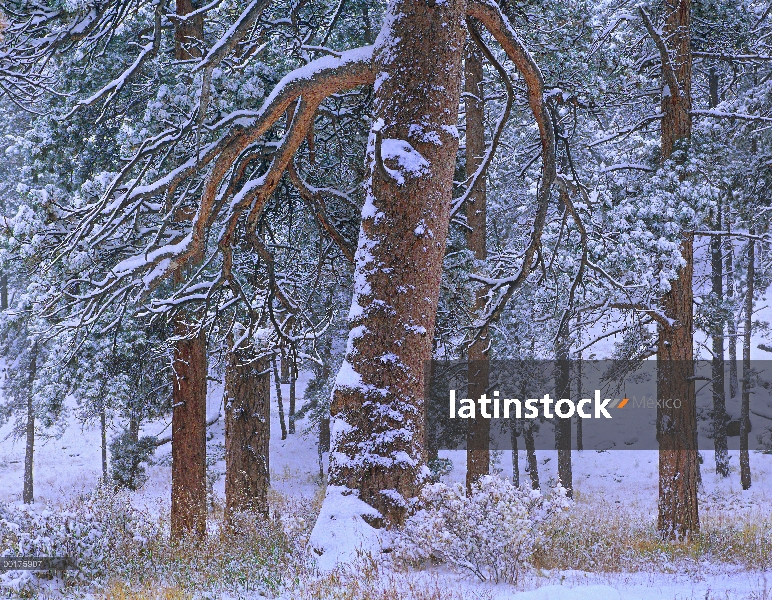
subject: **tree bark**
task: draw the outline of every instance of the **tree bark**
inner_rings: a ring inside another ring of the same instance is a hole
[[[558,478],[562,486],[566,491],[569,498],[573,498],[572,473],[571,438],[571,420],[559,418],[555,415],[554,423],[555,445],[558,456]],[[555,382],[556,388],[555,399],[571,399],[569,350],[568,346],[567,325],[559,334],[556,343],[556,363]]]
[[[745,324],[743,340],[743,371],[740,428],[740,472],[742,489],[750,489],[752,481],[749,460],[750,405],[751,375],[751,366],[750,357],[752,326],[754,284],[755,274],[755,240],[749,239],[748,246],[747,287],[745,302]],[[755,232],[751,228],[751,233]]]
[[[289,423],[288,434],[295,434],[296,389],[297,374],[295,357],[294,352],[290,362],[289,385],[289,411],[288,418]]]
[[[531,481],[532,489],[540,489],[540,485],[537,460],[532,426],[530,424],[526,424],[523,429],[523,435],[526,448],[529,475]]]
[[[107,481],[108,472],[107,453],[107,436],[106,427],[107,429],[105,399],[101,396],[99,409],[100,415],[100,426],[101,448],[101,456],[102,478],[103,481]]]
[[[466,178],[470,182],[483,160],[486,150],[485,139],[483,74],[483,56],[473,39],[468,38],[465,47],[464,81]],[[469,229],[466,236],[467,246],[474,256],[476,269],[487,257],[486,204],[486,181],[482,176],[477,181],[468,199],[466,216]],[[476,418],[469,423],[467,446],[467,469],[466,478],[467,490],[481,476],[489,474],[490,454],[490,419]],[[468,398],[476,399],[487,391],[489,378],[487,326],[476,336],[467,349],[468,370]],[[475,315],[484,312],[486,301],[485,291],[479,287],[475,293]]]
[[[199,14],[191,18],[176,23],[174,35],[175,39],[175,59],[180,60],[189,60],[201,57],[201,48],[197,43],[203,40],[203,29],[204,25],[203,14]],[[187,15],[195,10],[192,0],[176,0],[176,15],[181,16]]]
[[[513,484],[516,488],[520,486],[519,452],[518,445],[518,437],[517,422],[513,418],[511,425],[511,429],[510,433],[511,437],[512,453]]]
[[[685,262],[662,301],[663,311],[670,323],[659,325],[657,391],[659,399],[680,399],[680,408],[661,406],[657,409],[657,424],[659,444],[659,482],[658,527],[663,536],[673,539],[681,539],[699,530],[697,490],[698,480],[697,429],[695,394],[693,375],[693,233],[683,232],[681,242],[681,253]],[[657,41],[661,56],[663,76],[661,139],[662,158],[683,161],[691,138],[691,93],[692,59],[690,43],[690,18],[691,4],[689,0],[663,0],[662,7],[665,14],[665,23],[661,36]]]
[[[731,202],[733,195],[730,190],[726,204],[726,211],[724,219],[727,232],[725,252],[726,258],[726,286],[727,298],[733,308],[727,320],[728,348],[728,356],[730,364],[730,371],[729,392],[731,398],[736,398],[739,389],[737,351],[737,327],[735,319],[735,313],[733,301],[735,296],[733,253],[734,251],[731,233]]]
[[[718,311],[714,318],[712,337],[712,386],[713,400],[712,423],[716,468],[716,473],[723,477],[729,476],[729,460],[726,429],[729,420],[726,410],[724,343],[724,333],[723,302],[724,298],[723,287],[723,240],[721,235],[712,235],[711,240],[711,273],[712,295]],[[715,108],[719,101],[719,83],[718,74],[715,68],[711,68],[709,76],[709,103],[711,108]],[[723,208],[720,197],[714,220],[714,230],[721,231],[723,227]]]
[[[2,273],[0,276],[0,310],[8,310],[8,279],[6,273]]]
[[[582,388],[583,386],[583,360],[581,350],[579,350],[576,359],[576,397],[580,398],[584,397]],[[583,451],[583,419],[577,414],[575,418],[576,422],[576,429],[577,451]],[[579,327],[577,327],[578,344],[581,349],[581,331]]]
[[[249,511],[268,516],[268,491],[270,483],[269,456],[270,424],[270,384],[271,374],[269,357],[264,356],[257,358],[253,349],[239,348],[229,352],[225,378],[225,459],[226,463],[225,484],[225,518],[228,523],[236,512]]]
[[[34,486],[33,475],[34,453],[35,431],[35,417],[33,388],[37,369],[38,343],[34,341],[30,353],[30,358],[27,394],[27,411],[26,434],[23,491],[23,503],[30,504],[34,502]]]
[[[274,357],[272,360],[274,382],[277,398],[278,409],[281,433],[281,439],[284,440],[287,438],[287,429],[284,410],[280,377],[276,359]]]
[[[351,329],[345,361],[338,375],[332,399],[332,449],[328,476],[336,494],[352,491],[381,514],[383,520],[367,518],[373,525],[402,523],[412,500],[427,475],[424,441],[424,395],[425,361],[430,359],[451,198],[452,181],[458,142],[456,123],[459,104],[465,4],[464,0],[451,0],[431,5],[423,0],[394,0],[389,6],[373,55],[375,73],[374,123],[369,140],[367,157],[369,171],[355,266],[355,292],[349,317]]]
[[[206,408],[207,374],[206,340],[203,332],[195,332],[179,320],[175,334],[180,338],[175,343],[173,364],[172,464],[172,484],[171,527],[172,539],[178,539],[187,533],[203,537],[206,531],[206,495]]]

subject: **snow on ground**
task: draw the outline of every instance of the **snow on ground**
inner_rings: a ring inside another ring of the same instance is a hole
[[[490,586],[447,572],[439,571],[433,575],[449,590],[462,591],[464,597],[500,600],[591,600],[622,599],[627,600],[772,599],[772,574],[724,570],[717,566],[718,572],[681,574],[641,573],[597,574],[575,571],[537,573],[521,583],[518,590],[506,585]],[[580,501],[603,500],[603,511],[615,503],[643,515],[655,515],[657,492],[657,452],[636,450],[598,451],[587,450],[573,453],[575,490]],[[38,440],[35,458],[35,502],[53,504],[93,488],[99,478],[101,455],[98,424],[81,425],[73,420],[60,439]],[[280,438],[275,392],[272,388],[271,472],[273,488],[291,497],[310,498],[318,491],[320,466],[316,446],[316,433],[307,431],[306,421],[297,422],[297,433],[283,442]],[[711,452],[704,452],[702,509],[704,513],[745,510],[768,514],[772,501],[772,455],[752,454],[753,487],[742,492],[739,481],[737,453],[731,453],[732,472],[728,482],[717,480]],[[19,502],[21,498],[24,451],[24,442],[9,439],[10,423],[0,428],[0,502]],[[138,506],[167,510],[170,498],[169,444],[158,449],[156,464],[148,468],[149,481],[133,498]],[[537,451],[541,481],[548,484],[556,478],[557,459],[555,451]],[[440,455],[452,459],[454,467],[445,480],[462,482],[465,474],[465,452],[444,450]],[[506,478],[512,474],[511,452],[494,453],[497,468]],[[217,414],[222,400],[222,385],[216,385],[210,390],[207,415]],[[222,419],[210,428],[212,445],[224,443],[224,424]],[[298,381],[298,406],[302,406],[302,395],[310,377],[310,373],[303,373]],[[166,433],[168,423],[151,423],[144,428],[145,433]],[[521,481],[527,482],[525,451],[520,451]],[[214,487],[215,494],[224,495],[224,477],[220,477]],[[283,385],[283,394],[286,412],[290,386]],[[213,467],[222,473],[225,464],[221,462]],[[417,572],[415,578],[427,577],[426,572]]]

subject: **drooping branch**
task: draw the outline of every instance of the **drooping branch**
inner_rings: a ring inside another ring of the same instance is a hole
[[[542,157],[542,174],[537,196],[537,208],[529,245],[524,252],[522,266],[517,275],[490,282],[492,292],[504,290],[494,301],[493,295],[489,301],[485,320],[490,321],[498,318],[514,292],[524,283],[534,266],[546,220],[552,184],[556,175],[554,132],[550,120],[545,98],[543,77],[536,63],[499,7],[491,0],[474,0],[468,4],[467,15],[479,20],[490,32],[513,62],[525,81],[528,92],[528,102],[539,129]]]
[[[274,125],[298,99],[303,98],[267,173],[263,176],[246,184],[230,204],[228,223],[220,237],[220,243],[226,243],[243,211],[249,207],[248,226],[253,227],[265,203],[275,188],[294,153],[305,138],[317,106],[326,96],[375,81],[371,63],[372,47],[365,47],[342,53],[340,57],[324,56],[290,73],[282,79],[255,115],[241,118],[229,133],[202,155],[199,162],[214,162],[206,180],[200,202],[189,233],[181,240],[124,260],[113,271],[115,276],[124,277],[153,268],[152,274],[145,277],[144,283],[147,291],[173,273],[180,270],[203,253],[209,228],[215,217],[214,211],[224,204],[217,201],[222,183],[244,152]],[[135,189],[124,202],[136,195],[158,194],[188,178],[201,168],[192,158],[170,175],[148,185]]]
[[[352,264],[354,260],[354,250],[352,246],[334,226],[329,221],[326,214],[326,209],[322,193],[318,188],[314,188],[304,181],[298,173],[293,163],[290,163],[287,170],[290,179],[299,192],[301,197],[307,204],[321,226],[327,233],[341,251],[346,259]]]
[[[509,117],[514,99],[514,90],[508,74],[489,49],[480,36],[473,21],[467,17],[467,29],[471,37],[486,58],[495,68],[505,87],[507,96],[505,107],[499,119],[489,148],[483,160],[467,185],[466,191],[454,204],[451,210],[451,217],[458,213],[477,187],[478,181],[485,177],[489,166],[498,147],[504,128]]]

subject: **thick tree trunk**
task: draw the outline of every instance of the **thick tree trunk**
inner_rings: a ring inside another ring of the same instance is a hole
[[[573,497],[571,443],[571,420],[558,418],[556,414],[554,421],[555,445],[558,456],[558,478],[562,486],[566,491],[569,498]],[[563,332],[559,333],[556,345],[556,363],[555,382],[556,388],[555,399],[571,399],[569,350],[568,345],[567,326]]]
[[[38,346],[37,342],[34,342],[30,351],[30,358],[27,394],[26,436],[23,491],[23,503],[30,504],[34,502],[34,486],[33,475],[34,453],[35,431],[35,417],[33,389],[37,368]]]
[[[225,484],[225,518],[228,523],[236,512],[248,511],[268,515],[268,490],[270,482],[269,457],[270,423],[270,361],[268,357],[256,358],[253,350],[241,348],[229,352],[225,378],[225,459],[226,463]]]
[[[281,435],[281,439],[284,440],[287,438],[287,429],[284,410],[281,385],[281,380],[279,373],[276,358],[272,359],[273,373],[273,378],[277,397],[278,411],[280,423]]]
[[[366,517],[370,523],[401,523],[427,474],[424,442],[424,392],[425,362],[430,358],[451,200],[452,179],[458,142],[456,123],[459,104],[465,4],[463,0],[450,0],[432,5],[424,0],[395,0],[389,4],[382,31],[376,41],[373,58],[376,74],[374,109],[375,122],[370,135],[367,158],[370,171],[355,263],[355,291],[349,316],[351,326],[346,357],[337,378],[331,409],[333,424],[327,505],[335,505],[339,496],[354,492],[384,518]],[[327,527],[324,506],[316,529]]]
[[[677,409],[671,401],[670,408],[663,405],[657,410],[657,424],[659,444],[659,495],[658,528],[667,538],[682,538],[699,530],[697,490],[698,480],[697,432],[693,355],[693,233],[683,232],[681,250],[685,263],[662,302],[663,312],[670,323],[659,325],[657,393],[659,399],[681,400]],[[662,156],[664,160],[672,158],[683,160],[691,138],[691,93],[692,59],[690,44],[690,14],[691,4],[689,0],[663,0],[662,5],[666,22],[659,41],[667,46],[668,56],[662,58],[663,80],[661,138]],[[685,153],[673,157],[675,150]]]
[[[464,78],[465,126],[466,177],[469,182],[481,164],[486,151],[485,140],[483,75],[483,55],[470,37],[466,42]],[[486,202],[486,178],[479,178],[468,199],[466,216],[469,227],[467,234],[467,246],[474,256],[476,265],[487,259]],[[470,423],[467,442],[467,465],[466,482],[468,490],[480,476],[489,474],[490,454],[490,421],[479,416]],[[468,387],[468,397],[475,399],[485,393],[488,387],[489,374],[487,346],[487,326],[469,346],[467,355],[469,368]],[[485,307],[486,297],[483,289],[477,289],[475,300],[475,314],[481,314]]]
[[[752,483],[749,459],[750,405],[751,373],[751,366],[750,357],[752,326],[754,283],[755,275],[755,241],[751,239],[748,246],[747,287],[745,302],[745,323],[743,341],[743,371],[740,428],[740,468],[741,484],[743,489],[749,489]]]
[[[174,540],[186,534],[204,536],[206,531],[206,498],[207,494],[206,479],[206,408],[207,374],[206,340],[203,332],[196,335],[180,321],[175,332],[181,338],[175,343],[173,365],[172,465],[171,533]]]
[[[178,60],[189,60],[201,57],[201,46],[197,43],[203,40],[203,29],[204,25],[203,14],[200,14],[191,18],[176,23],[175,30],[175,58]],[[180,16],[186,15],[194,11],[195,8],[192,0],[176,0],[176,14]]]

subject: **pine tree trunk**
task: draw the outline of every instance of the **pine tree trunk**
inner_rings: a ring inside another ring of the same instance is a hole
[[[734,398],[737,396],[739,388],[737,350],[737,327],[735,319],[735,310],[731,310],[727,323],[728,345],[728,356],[730,364],[730,376],[729,389],[730,397]],[[724,219],[727,232],[725,252],[726,256],[726,283],[727,299],[732,307],[734,307],[733,301],[735,297],[734,288],[734,275],[733,253],[734,251],[731,233],[731,202],[733,195],[730,191],[727,198],[725,218]]]
[[[203,39],[203,29],[204,25],[203,14],[201,14],[184,21],[177,22],[175,28],[175,58],[178,60],[189,60],[201,57],[201,48],[196,44]],[[182,16],[193,12],[195,8],[193,4],[192,0],[176,0],[176,14]]]
[[[486,151],[485,142],[483,70],[483,55],[472,39],[468,37],[465,48],[464,89],[466,140],[466,177],[469,182],[482,162]],[[469,228],[466,238],[467,246],[474,256],[476,264],[487,259],[486,202],[486,178],[480,178],[469,196],[466,215]],[[489,474],[490,452],[490,420],[477,416],[469,425],[467,444],[467,469],[466,478],[467,490],[481,476]],[[467,357],[469,369],[468,398],[476,399],[486,392],[489,379],[487,327],[469,344]],[[481,314],[486,304],[485,290],[477,289],[475,300],[475,314]]]
[[[523,429],[523,435],[526,448],[528,467],[528,471],[531,481],[532,489],[540,489],[540,484],[538,470],[538,466],[532,427],[528,424]]]
[[[174,345],[173,371],[172,464],[172,484],[171,527],[172,539],[178,539],[187,533],[203,537],[206,531],[207,498],[206,473],[206,412],[207,370],[206,341],[203,332],[196,334],[179,321],[175,331],[180,338]]]
[[[562,486],[566,491],[569,498],[573,498],[572,475],[571,438],[572,428],[570,419],[563,419],[555,416],[554,422],[555,444],[558,456],[558,478]],[[556,365],[555,382],[556,388],[555,399],[571,399],[570,378],[570,369],[567,328],[559,334],[556,344]]]
[[[240,348],[229,352],[225,378],[225,459],[226,463],[225,484],[225,518],[228,523],[235,513],[247,510],[268,516],[268,492],[270,481],[269,458],[270,423],[270,361],[268,357],[256,358],[253,350]]]
[[[729,476],[729,460],[726,429],[729,420],[726,411],[724,343],[724,324],[723,312],[714,317],[712,337],[712,384],[713,400],[712,423],[716,468],[716,473],[723,477]],[[712,235],[711,240],[711,273],[712,295],[717,307],[721,312],[724,297],[723,288],[723,240],[721,235]],[[718,74],[715,68],[711,68],[709,76],[709,103],[711,108],[715,108],[719,101],[719,83]],[[714,230],[721,231],[723,227],[723,208],[720,197],[714,221]]]
[[[511,437],[512,453],[513,486],[520,487],[520,482],[519,457],[517,424],[515,420],[512,420],[510,433]]]
[[[355,288],[350,315],[350,332],[346,357],[338,375],[332,401],[332,447],[329,472],[328,501],[333,504],[337,495],[353,492],[381,514],[384,520],[367,517],[372,525],[401,523],[427,474],[424,441],[424,395],[425,361],[430,360],[451,199],[452,181],[458,144],[456,125],[460,93],[465,4],[463,0],[449,0],[431,5],[424,0],[395,0],[390,3],[374,52],[374,65],[377,75],[374,96],[374,125],[370,135],[367,157],[369,172],[355,264]],[[316,528],[330,527],[320,519]]]
[[[8,310],[8,279],[6,273],[2,273],[0,276],[0,310]]]
[[[290,365],[289,358],[284,354],[282,354],[281,359],[281,384],[288,384],[290,379]]]
[[[576,398],[583,398],[582,384],[583,380],[583,361],[581,352],[579,350],[576,361]],[[575,416],[576,424],[577,451],[583,451],[583,419],[578,414]],[[577,330],[579,347],[581,348],[581,343],[580,330]]]
[[[35,422],[34,399],[33,388],[37,369],[38,343],[34,341],[30,353],[29,375],[27,393],[27,408],[26,437],[24,471],[23,492],[23,503],[30,504],[34,502],[34,488],[33,475],[34,453],[35,431]]]
[[[129,430],[132,442],[136,444],[139,440],[140,420],[136,414],[136,410],[133,408],[131,414],[129,418]]]
[[[685,262],[662,301],[663,311],[670,323],[659,325],[657,392],[659,399],[677,399],[681,401],[677,409],[672,402],[669,408],[663,405],[657,409],[657,423],[659,446],[659,495],[658,528],[665,537],[680,539],[699,530],[698,502],[697,498],[698,468],[693,352],[693,233],[683,232],[680,251]],[[692,59],[690,43],[690,14],[691,4],[689,0],[663,0],[662,6],[666,16],[662,37],[669,50],[670,65],[663,65],[663,80],[668,80],[667,73],[670,66],[678,87],[675,91],[670,84],[663,83],[662,106],[661,142],[663,159],[670,159],[676,150],[686,153],[691,137],[691,93]],[[676,158],[682,160],[680,153]]]
[[[725,384],[724,335],[724,319],[717,315],[713,324],[712,341],[712,371],[711,375],[713,400],[712,425],[714,441],[716,473],[724,478],[729,475],[729,460],[727,438],[727,431],[728,417],[726,411]],[[723,301],[723,246],[721,236],[716,235],[711,237],[711,267],[712,295],[719,309]],[[722,221],[721,216],[722,208],[720,204],[717,208],[716,230],[720,231],[722,227]]]
[[[107,426],[106,419],[106,409],[104,396],[100,400],[100,426],[101,448],[101,456],[102,480],[106,482],[108,475],[107,450],[107,434],[106,430]]]
[[[286,441],[287,435],[287,429],[284,410],[282,394],[281,383],[276,358],[272,359],[272,361],[274,382],[277,398],[278,409],[281,433],[281,439]]]
[[[752,481],[749,460],[750,403],[751,375],[751,361],[750,357],[752,326],[754,283],[755,275],[755,241],[751,239],[748,246],[747,287],[745,302],[745,324],[743,340],[743,371],[740,428],[740,467],[741,485],[744,490],[750,488]],[[751,234],[755,233],[751,228]]]
[[[288,431],[290,434],[294,434],[296,429],[295,426],[296,400],[296,388],[297,374],[294,357],[293,355],[293,359],[290,363],[289,388],[289,412],[288,416],[289,426]]]

